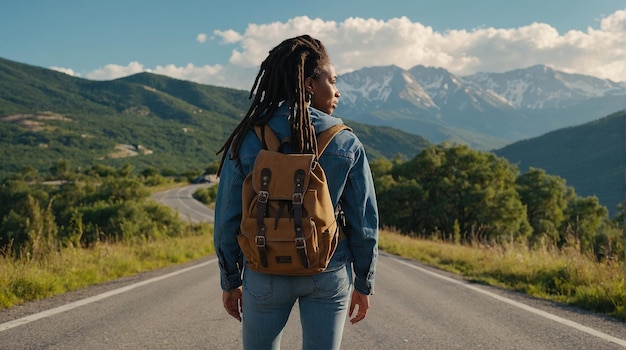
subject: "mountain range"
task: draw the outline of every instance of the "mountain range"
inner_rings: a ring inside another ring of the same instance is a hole
[[[626,108],[626,83],[577,74],[568,74],[543,65],[539,65],[502,73],[479,73],[467,76],[458,76],[444,69],[418,65],[408,70],[394,66],[374,67],[366,68],[340,76],[337,84],[342,96],[336,114],[360,122],[376,125],[387,125],[422,136],[434,143],[447,142],[467,144],[476,149],[487,150],[497,149],[517,141],[541,135],[551,131],[595,120]]]
[[[612,212],[623,198],[624,160],[624,121],[626,114],[626,83],[561,72],[544,65],[502,73],[483,73],[460,77],[440,68],[417,66],[407,70],[392,66],[366,68],[340,76],[338,83],[342,96],[336,112],[360,137],[370,158],[411,158],[435,142],[465,143],[476,149],[492,151],[516,164],[524,171],[529,167],[537,167],[564,178],[581,195],[596,195]],[[99,164],[118,166],[128,162],[139,170],[153,167],[171,175],[200,170],[220,158],[216,153],[249,106],[249,92],[200,84],[148,73],[142,73],[110,81],[93,81],[42,68],[0,58],[0,178],[28,166],[44,172],[62,158],[80,169]]]
[[[128,163],[140,170],[153,167],[175,174],[204,169],[222,156],[215,154],[249,107],[248,92],[199,84],[148,73],[142,73],[110,81],[94,81],[74,77],[52,70],[0,58],[0,160],[0,177],[28,166],[44,172],[60,159],[69,160],[73,166],[84,168],[97,164],[117,166]],[[386,126],[373,126],[346,120],[347,124],[358,134],[371,158],[401,156],[405,158],[412,157],[431,143],[423,137]]]

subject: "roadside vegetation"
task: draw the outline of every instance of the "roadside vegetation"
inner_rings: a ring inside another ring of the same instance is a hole
[[[381,225],[392,228],[397,233],[382,235],[380,246],[382,250],[420,261],[461,275],[470,280],[515,290],[534,296],[578,306],[589,310],[624,318],[624,258],[623,231],[624,211],[623,204],[616,208],[620,214],[613,218],[609,217],[607,208],[601,205],[596,197],[580,197],[562,178],[548,174],[541,169],[530,168],[527,172],[520,173],[516,166],[492,153],[475,151],[465,146],[450,146],[445,144],[429,147],[409,161],[378,159],[371,163],[379,202]]]
[[[624,317],[624,287],[623,206],[616,218],[609,218],[607,209],[599,204],[596,197],[580,197],[560,178],[535,168],[521,175],[514,166],[490,153],[478,152],[463,146],[431,146],[410,161],[378,159],[371,163],[378,194],[381,223],[386,229],[381,232],[380,249],[458,274],[471,281],[498,286],[620,318]],[[128,165],[117,168],[99,165],[84,170],[71,168],[67,162],[59,161],[43,176],[31,167],[0,181],[0,309],[145,271],[182,263],[213,254],[212,227],[208,225],[191,226],[180,220],[175,212],[149,199],[152,190],[187,184],[192,178],[168,178],[152,167],[138,172]],[[215,187],[208,187],[194,194],[195,198],[210,205],[215,197]]]
[[[211,186],[209,187],[200,188],[193,193],[193,198],[203,203],[212,208],[214,208],[215,204],[215,200],[217,196],[217,186]]]
[[[156,240],[115,242],[99,242],[86,249],[69,246],[50,252],[36,259],[21,258],[17,259],[9,256],[0,256],[0,309],[6,308],[26,302],[45,298],[143,272],[185,263],[202,258],[214,253],[212,241],[212,227],[208,225],[188,229],[178,237],[169,237]]]
[[[610,218],[606,207],[600,204],[596,196],[581,197],[560,177],[548,174],[542,169],[531,168],[526,172],[520,173],[516,166],[492,153],[475,151],[465,146],[437,145],[428,148],[409,161],[378,159],[371,163],[377,193],[382,227],[392,227],[406,235],[464,245],[481,245],[489,247],[514,244],[524,245],[530,250],[546,249],[559,252],[574,249],[596,261],[624,262],[623,232],[624,208],[622,203],[617,209],[620,214]]]
[[[0,309],[29,301],[43,298],[141,272],[195,260],[213,253],[211,225],[191,225],[179,219],[178,215],[169,208],[150,200],[150,192],[187,184],[189,179],[183,176],[178,179],[164,176],[151,167],[138,173],[128,164],[118,169],[107,166],[95,166],[83,171],[71,168],[67,162],[59,160],[47,175],[41,175],[31,167],[0,182],[0,286]]]
[[[463,276],[466,280],[499,287],[524,293],[537,298],[563,303],[625,320],[624,311],[624,262],[599,261],[572,248],[563,250],[545,249],[529,249],[526,245],[514,244],[489,246],[453,244],[437,240],[414,238],[396,232],[382,231],[379,247],[382,251],[414,260]]]

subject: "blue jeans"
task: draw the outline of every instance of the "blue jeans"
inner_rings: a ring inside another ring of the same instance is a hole
[[[243,341],[244,349],[262,350],[269,349],[276,350],[280,349],[280,342],[283,330],[287,322],[292,308],[297,299],[299,304],[303,339],[302,349],[321,349],[328,350],[340,348],[343,330],[349,306],[352,283],[352,271],[351,264],[341,264],[321,273],[310,276],[281,276],[258,273],[248,268],[244,270],[242,299],[243,305]]]

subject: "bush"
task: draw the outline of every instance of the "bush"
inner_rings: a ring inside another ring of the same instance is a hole
[[[155,203],[149,199],[150,193],[143,183],[161,183],[169,181],[151,169],[145,171],[143,175],[133,176],[128,165],[119,170],[107,167],[94,167],[79,175],[75,175],[70,182],[56,182],[48,185],[27,183],[22,180],[6,180],[0,186],[0,252],[16,256],[25,253],[34,258],[52,250],[56,250],[61,246],[90,247],[100,240],[112,241],[127,241],[135,239],[151,239],[163,236],[172,237],[180,234],[186,230],[186,226],[171,209]],[[77,174],[64,167],[63,172]]]
[[[201,188],[197,190],[193,193],[193,198],[207,205],[208,205],[215,202],[217,195],[217,186],[211,186],[209,187]]]

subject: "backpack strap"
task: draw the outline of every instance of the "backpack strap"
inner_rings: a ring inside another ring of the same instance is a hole
[[[262,143],[264,149],[275,151],[279,151],[281,146],[285,141],[281,142],[273,130],[265,124],[266,125],[259,125],[253,127],[257,136]],[[351,128],[344,124],[336,124],[318,134],[317,137],[318,157],[322,154],[331,141],[340,131],[345,130],[353,131]]]
[[[264,267],[268,267],[268,262],[266,244],[266,227],[264,223],[264,216],[267,208],[269,197],[268,188],[272,173],[269,169],[263,169],[261,175],[261,188],[257,200],[257,223],[258,231],[255,239],[261,262]]]
[[[282,143],[278,138],[274,131],[266,124],[262,125],[258,125],[253,127],[257,136],[261,141],[263,148],[268,150],[275,151],[279,151],[280,147]]]
[[[318,157],[322,155],[324,151],[331,141],[339,132],[343,130],[347,130],[352,131],[352,129],[344,124],[336,124],[318,134],[317,137]]]
[[[304,179],[306,175],[304,169],[298,169],[294,175],[294,192],[292,198],[293,213],[295,234],[295,243],[298,254],[304,267],[308,269],[310,265],[307,256],[307,249],[302,227],[303,208],[304,184]]]
[[[331,141],[340,131],[345,130],[352,131],[352,129],[344,124],[337,124],[323,131],[317,136],[318,158],[322,155],[324,151],[330,143]],[[335,215],[338,225],[339,236],[339,240],[342,240],[346,238],[345,231],[346,223],[345,218],[345,214],[342,208],[341,200],[340,200],[335,211]]]

